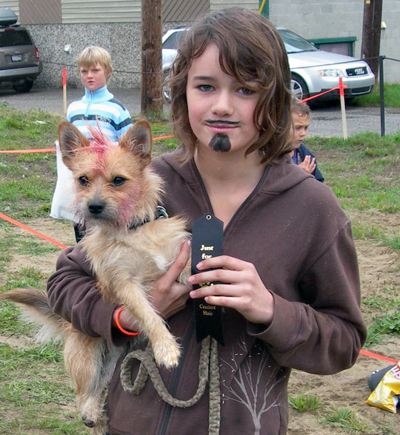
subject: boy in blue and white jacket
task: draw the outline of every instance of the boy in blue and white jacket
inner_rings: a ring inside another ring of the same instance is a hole
[[[112,73],[112,63],[110,55],[105,49],[95,46],[90,46],[83,50],[78,59],[77,65],[81,80],[85,88],[85,95],[79,100],[73,102],[68,106],[66,120],[74,125],[87,137],[91,137],[89,126],[100,127],[101,131],[114,142],[118,142],[133,124],[129,111],[109,92],[107,85]],[[56,142],[57,152],[57,183],[53,198],[50,216],[63,219],[75,221],[72,205],[74,201],[72,174],[62,161],[61,153]],[[75,233],[77,242],[81,239],[83,234],[75,222]]]
[[[77,127],[86,137],[91,137],[88,129],[88,125],[96,126],[99,125],[102,131],[112,140],[116,142],[120,139],[132,125],[132,120],[128,110],[108,90],[107,85],[112,73],[112,64],[110,55],[106,50],[100,47],[92,46],[88,46],[80,55],[78,59],[78,69],[81,79],[81,81],[85,88],[85,95],[79,100],[72,102],[68,107],[66,119]]]

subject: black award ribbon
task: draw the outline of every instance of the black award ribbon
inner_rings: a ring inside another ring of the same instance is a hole
[[[196,274],[200,272],[196,267],[199,262],[206,259],[222,255],[223,253],[223,222],[210,213],[203,216],[192,224],[192,256],[191,260],[192,270],[192,274]],[[200,299],[194,299],[194,305],[197,343],[201,341],[209,335],[219,342],[222,346],[224,343],[222,325],[222,307],[217,306],[205,303],[204,297]],[[209,286],[217,283],[216,282],[203,284]],[[193,288],[198,289],[200,285],[194,285]]]

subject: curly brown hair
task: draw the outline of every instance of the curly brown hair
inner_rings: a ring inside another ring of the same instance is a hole
[[[186,31],[179,44],[178,53],[173,65],[170,78],[172,126],[175,134],[182,143],[183,152],[181,161],[186,162],[193,157],[197,144],[197,139],[190,127],[186,91],[188,72],[194,59],[202,55],[209,44],[214,44],[219,48],[221,69],[226,73],[235,77],[244,86],[249,82],[255,82],[260,92],[260,97],[254,112],[254,122],[261,135],[247,150],[246,154],[256,151],[260,152],[262,163],[272,162],[291,150],[290,138],[291,120],[291,109],[290,70],[284,44],[275,26],[263,16],[242,8],[229,8],[207,14]]]

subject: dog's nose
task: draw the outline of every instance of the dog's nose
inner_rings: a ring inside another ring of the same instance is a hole
[[[97,215],[102,213],[105,207],[105,202],[103,201],[91,201],[88,206],[90,213],[95,214]]]

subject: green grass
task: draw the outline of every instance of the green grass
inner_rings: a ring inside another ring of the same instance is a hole
[[[327,423],[336,427],[347,429],[353,433],[370,433],[371,428],[363,420],[359,415],[348,408],[338,408],[320,418],[322,422]]]
[[[381,342],[383,336],[395,334],[400,335],[400,304],[396,304],[397,308],[396,310],[386,314],[383,314],[373,319],[372,324],[369,325],[368,332],[368,340],[365,347]],[[383,304],[384,309],[387,310],[389,304]]]
[[[347,139],[311,137],[306,140],[307,144],[317,156],[320,168],[326,180],[326,184],[330,186],[340,201],[343,208],[351,215],[353,211],[369,213],[373,211],[391,215],[395,215],[400,212],[400,155],[398,151],[400,143],[400,134],[387,136],[383,138],[374,133],[364,133],[355,135]],[[371,226],[370,219],[363,220],[359,217],[353,220],[353,234],[356,239],[379,241],[399,251],[399,231],[393,233],[386,226]]]
[[[299,412],[311,412],[315,411],[320,408],[321,402],[318,396],[310,394],[306,394],[302,393],[304,394],[299,394],[295,396],[289,396],[289,405],[294,409]]]
[[[16,349],[0,343],[0,398],[1,402],[0,419],[0,433],[5,435],[24,434],[63,434],[78,435],[89,434],[89,431],[85,430],[73,407],[74,394],[71,388],[63,367],[60,349],[51,345]],[[54,415],[54,408],[58,409],[58,414]]]
[[[384,84],[384,101],[386,107],[400,107],[400,84]],[[360,97],[355,100],[355,104],[366,107],[371,106],[380,106],[380,91],[378,86],[376,90],[371,94]]]

